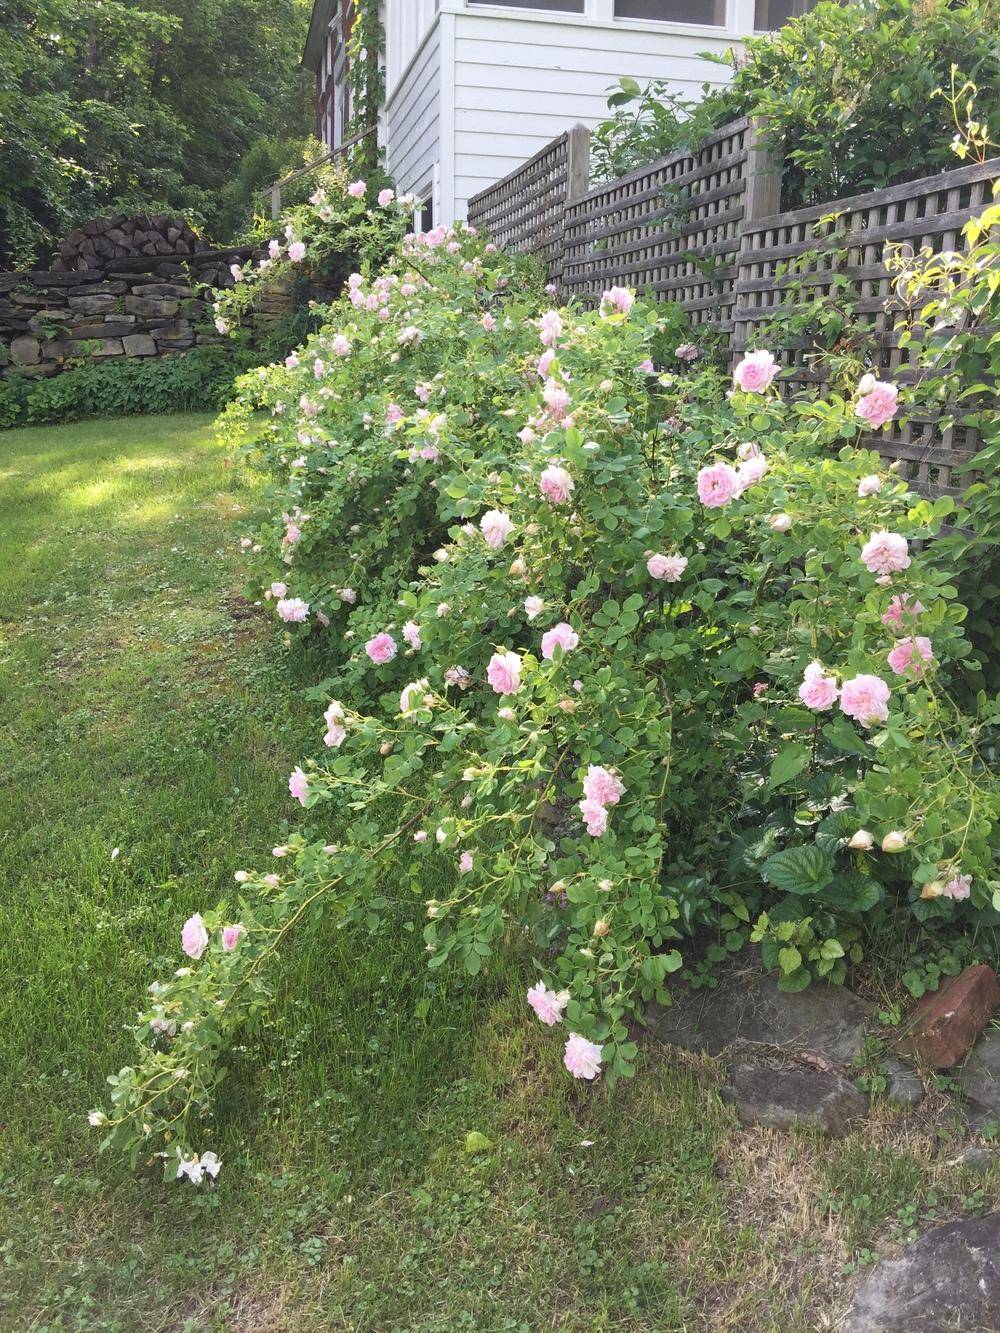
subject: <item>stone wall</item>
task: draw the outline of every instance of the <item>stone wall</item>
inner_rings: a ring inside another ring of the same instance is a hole
[[[135,255],[105,261],[101,267],[77,270],[0,273],[0,374],[52,375],[65,367],[66,363],[121,357],[144,357],[168,354],[218,339],[212,325],[212,290],[232,286],[230,264],[246,262],[255,253],[248,247],[202,252],[188,257]],[[291,305],[287,292],[269,293],[264,303],[272,319]]]

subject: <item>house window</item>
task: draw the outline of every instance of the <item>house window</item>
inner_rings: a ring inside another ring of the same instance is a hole
[[[755,13],[755,30],[760,31],[773,31],[778,29],[791,19],[800,17],[811,10],[816,5],[816,0],[756,0]]]
[[[615,18],[655,20],[718,26],[724,26],[726,18],[726,0],[615,0]]]
[[[468,0],[469,6],[490,6],[501,5],[515,8],[561,12],[566,13],[583,14],[585,10],[585,0]]]

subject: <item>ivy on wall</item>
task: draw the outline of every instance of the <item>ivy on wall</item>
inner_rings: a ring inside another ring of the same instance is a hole
[[[378,0],[355,0],[348,46],[347,80],[351,113],[347,138],[365,134],[353,151],[352,166],[359,176],[366,177],[378,171],[380,152],[376,130],[386,91],[384,66],[385,32],[380,18]]]

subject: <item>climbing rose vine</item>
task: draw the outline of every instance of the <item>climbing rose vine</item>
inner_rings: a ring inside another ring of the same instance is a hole
[[[289,812],[305,808],[294,831],[253,869],[236,871],[232,897],[178,925],[179,967],[154,985],[135,1030],[137,1060],[111,1077],[111,1109],[92,1113],[110,1147],[164,1160],[168,1177],[196,1180],[219,1169],[206,1128],[225,1053],[238,1029],[266,1005],[281,946],[309,923],[421,922],[429,967],[481,972],[502,944],[530,950],[537,968],[524,1011],[558,1042],[568,1074],[585,1081],[631,1074],[637,1051],[628,1023],[647,1000],[669,1001],[669,980],[710,943],[716,958],[755,937],[789,989],[821,977],[837,982],[861,955],[864,923],[903,912],[944,930],[996,919],[987,852],[997,794],[977,748],[986,713],[961,713],[948,692],[968,651],[954,589],[927,544],[951,506],[919,499],[858,438],[905,409],[904,395],[858,373],[819,402],[782,402],[775,357],[755,348],[729,377],[687,352],[678,359],[664,315],[616,287],[592,310],[556,309],[533,275],[465,227],[410,236],[378,276],[353,275],[322,330],[284,363],[249,377],[228,428],[242,438],[253,407],[265,401],[270,423],[241,448],[243,461],[271,476],[270,516],[246,540],[254,590],[289,643],[317,635],[330,656],[332,677],[317,695],[314,749],[289,774]]]

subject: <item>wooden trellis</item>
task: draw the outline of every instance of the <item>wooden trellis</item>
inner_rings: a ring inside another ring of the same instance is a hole
[[[991,182],[1000,175],[999,159],[858,196],[749,222],[743,228],[740,245],[732,351],[735,358],[754,345],[768,346],[784,363],[783,385],[792,393],[820,387],[822,372],[810,356],[811,337],[786,340],[780,348],[767,335],[767,326],[787,302],[831,297],[869,330],[872,368],[879,377],[900,384],[912,383],[920,374],[916,361],[920,346],[901,347],[897,326],[903,308],[893,293],[897,275],[886,262],[893,251],[908,255],[961,251],[963,245],[962,226],[985,209],[991,195]],[[893,422],[867,441],[885,457],[899,461],[900,472],[916,490],[929,494],[960,493],[969,479],[952,478],[952,470],[979,449],[977,434],[957,421],[941,426],[939,414],[910,413],[903,424]]]

